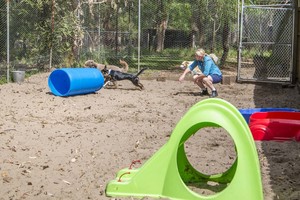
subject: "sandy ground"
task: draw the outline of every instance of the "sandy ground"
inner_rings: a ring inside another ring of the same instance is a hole
[[[192,82],[186,81],[182,83],[172,80],[161,81],[153,80],[141,80],[145,87],[143,91],[136,89],[130,82],[124,81],[120,82],[117,89],[102,89],[94,94],[82,95],[64,98],[53,96],[47,85],[49,72],[28,77],[22,84],[12,83],[0,85],[0,200],[8,199],[12,200],[23,199],[37,200],[44,199],[115,199],[105,196],[106,183],[115,178],[115,174],[121,169],[127,167],[135,160],[141,160],[142,164],[136,164],[135,167],[142,165],[162,146],[167,142],[174,127],[191,106],[208,97],[194,96],[198,89]],[[300,199],[300,144],[294,141],[284,142],[255,142],[259,156],[264,194],[266,200],[276,199],[293,200]],[[264,108],[269,107],[300,108],[300,96],[296,88],[284,88],[280,85],[260,84],[243,84],[233,83],[229,85],[218,84],[219,97],[231,103],[237,108]],[[205,173],[213,173],[225,171],[233,163],[235,156],[234,145],[228,134],[221,130],[213,129],[197,135],[186,142],[188,158],[194,167]],[[198,190],[202,195],[209,195],[212,191]],[[116,199],[132,199],[128,197]]]

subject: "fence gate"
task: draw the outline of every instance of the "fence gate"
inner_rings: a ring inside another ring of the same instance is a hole
[[[240,37],[238,63],[238,73],[237,80],[243,82],[249,81],[260,82],[292,82],[293,70],[293,55],[294,39],[295,7],[292,1],[277,1],[273,0],[269,1],[262,1],[255,5],[252,3],[246,3],[242,0],[240,23]],[[267,3],[269,5],[263,5],[263,3]]]

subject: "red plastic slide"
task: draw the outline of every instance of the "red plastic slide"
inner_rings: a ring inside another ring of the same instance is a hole
[[[250,116],[249,126],[253,136],[254,140],[273,140],[280,141],[293,140],[300,141],[300,112],[256,112]]]

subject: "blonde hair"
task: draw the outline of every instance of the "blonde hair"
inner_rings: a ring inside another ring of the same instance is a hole
[[[208,54],[206,54],[204,49],[200,48],[201,49],[197,49],[195,53],[195,55],[200,56],[204,56]]]
[[[216,55],[212,53],[208,55],[207,53],[205,53],[205,50],[201,48],[199,49],[197,49],[195,53],[195,55],[200,56],[204,56],[202,57],[209,55],[208,56],[211,58],[216,65],[218,62],[218,57]]]

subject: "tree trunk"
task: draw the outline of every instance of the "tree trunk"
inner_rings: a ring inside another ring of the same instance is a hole
[[[222,37],[223,54],[220,61],[220,67],[224,66],[226,60],[228,56],[229,50],[229,31],[230,33],[229,21],[228,19],[224,19],[224,21]]]
[[[79,48],[78,43],[81,41],[79,41],[77,36],[76,35],[76,34],[72,36],[71,51],[73,53],[68,56],[68,60],[71,65],[75,63],[73,62],[78,62],[79,60]],[[72,11],[75,11],[79,6],[80,8],[79,2],[73,2],[71,5]],[[79,19],[77,19],[78,21],[78,23],[80,23]],[[80,30],[75,30],[78,31]],[[79,25],[78,27],[80,27]]]
[[[165,33],[167,28],[168,20],[168,15],[165,4],[167,3],[162,0],[158,0],[157,16],[158,16],[157,20],[157,24],[156,41],[156,52],[161,52],[164,48]]]
[[[213,33],[211,45],[210,52],[212,52],[212,54],[215,50],[216,36],[216,22],[217,21],[213,20],[213,32],[211,33]]]
[[[194,11],[193,14],[192,30],[195,32],[196,32],[196,39],[195,37],[196,42],[195,46],[197,46],[202,47],[204,42],[204,30],[202,21],[203,17],[201,19],[200,12],[201,8],[196,8],[198,9]]]
[[[157,33],[157,45],[156,52],[161,52],[164,48],[165,33],[167,28],[167,19],[163,19],[165,20],[162,20],[160,24],[158,24]]]

